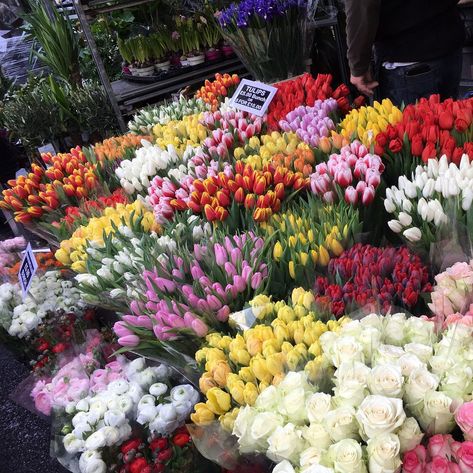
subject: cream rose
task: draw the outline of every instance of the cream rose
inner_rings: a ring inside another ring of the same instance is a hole
[[[377,349],[373,354],[373,361],[372,365],[383,364],[397,364],[397,360],[405,353],[403,349],[399,347],[392,345],[380,345]]]
[[[276,465],[273,470],[272,473],[296,473],[294,468],[291,464],[291,463],[286,460],[284,460]]]
[[[422,427],[425,430],[429,429],[432,434],[445,434],[451,432],[455,425],[454,415],[452,411],[452,399],[444,393],[435,391],[433,392],[428,392],[424,398],[424,408],[419,420]]]
[[[418,423],[416,419],[412,417],[408,417],[404,422],[400,428],[396,432],[396,433],[400,441],[400,449],[401,453],[403,453],[413,449],[421,442],[424,435],[420,428]]]
[[[433,350],[432,346],[419,343],[409,343],[404,346],[405,353],[411,353],[417,356],[423,363],[428,363],[431,358],[433,354]]]
[[[323,423],[326,430],[334,442],[337,442],[343,439],[350,438],[355,439],[359,439],[358,428],[358,424],[356,420],[354,407],[340,407],[329,412],[326,416]]]
[[[384,326],[385,341],[387,344],[399,346],[402,345],[404,338],[404,328],[406,324],[406,317],[404,313],[395,313],[397,314],[387,315],[385,319],[385,328]]]
[[[280,401],[278,408],[279,413],[286,417],[289,421],[298,424],[307,419],[307,413],[305,408],[306,400],[306,393],[304,388],[300,387],[287,393]]]
[[[335,367],[339,367],[342,362],[357,361],[364,362],[363,346],[353,337],[348,336],[339,336],[330,347],[328,355],[332,362]]]
[[[295,425],[290,422],[283,427],[277,427],[273,434],[269,437],[268,442],[269,446],[266,455],[273,461],[278,462],[283,460],[287,460],[293,463],[296,463],[300,452],[305,449],[305,443],[302,439],[301,431],[297,429]]]
[[[331,446],[328,451],[328,456],[333,465],[334,470],[338,473],[366,473],[366,467],[363,460],[363,454],[362,449],[359,443],[352,439],[344,439]]]
[[[330,394],[320,393],[313,393],[306,401],[306,409],[308,418],[310,422],[321,422],[325,416],[331,409],[332,396]],[[266,390],[257,398],[259,399],[266,391]]]
[[[376,394],[388,397],[397,398],[402,398],[403,390],[403,378],[401,369],[399,366],[391,364],[381,364],[383,365],[378,365],[373,368],[368,378],[368,386],[372,394]]]
[[[364,439],[370,439],[379,435],[393,432],[402,425],[406,418],[406,415],[403,408],[403,403],[402,399],[384,397],[379,395],[371,395],[366,398],[360,406],[356,414],[356,418],[360,424],[360,433]]]
[[[256,415],[252,420],[249,430],[249,442],[253,443],[255,449],[264,453],[268,447],[267,440],[277,428],[283,425],[284,419],[278,414],[271,412],[263,412]]]
[[[439,378],[435,375],[431,373],[425,368],[420,368],[412,371],[405,385],[405,399],[407,403],[415,406],[418,403],[423,400],[425,394],[436,390],[439,384]]]
[[[394,473],[398,471],[402,463],[400,456],[400,441],[396,434],[386,433],[378,436],[368,441],[367,449],[369,461],[369,473]]]
[[[320,449],[313,447],[309,447],[309,448],[305,450],[300,453],[300,466],[304,468],[315,464],[319,464],[321,460],[322,454]]]
[[[319,451],[324,450],[330,446],[332,442],[330,436],[325,428],[322,424],[312,423],[308,426],[301,428],[303,438],[307,441],[310,446],[315,448]]]
[[[402,375],[407,378],[409,377],[413,370],[418,368],[422,368],[427,369],[426,365],[415,355],[411,353],[406,353],[400,357],[397,362],[398,365],[401,369]]]

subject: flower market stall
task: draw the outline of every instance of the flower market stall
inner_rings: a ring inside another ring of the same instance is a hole
[[[304,74],[272,84],[266,110],[244,111],[234,99],[244,87],[259,87],[236,76],[217,73],[213,81],[205,81],[195,95],[138,112],[128,124],[129,133],[60,153],[45,153],[23,174],[7,182],[0,206],[45,243],[42,252],[32,253],[24,237],[1,241],[0,321],[4,334],[31,363],[31,374],[16,400],[52,422],[51,454],[72,473],[251,472],[266,473],[473,473],[473,99],[441,101],[436,95],[399,109],[387,99],[369,105],[327,75]],[[297,34],[279,18],[280,12],[268,11],[266,25],[258,25],[253,2],[242,2],[238,9],[228,8],[220,18],[225,36],[238,50],[235,26],[247,20],[244,48],[249,48],[256,33],[273,42],[271,22],[285,35]],[[309,35],[311,16],[289,1],[284,5],[302,26],[297,35]],[[279,79],[286,73],[271,68],[272,57],[259,65],[261,78]],[[299,56],[277,66],[299,73]]]

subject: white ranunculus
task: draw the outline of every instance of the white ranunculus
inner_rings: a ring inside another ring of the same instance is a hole
[[[139,372],[135,373],[131,378],[132,381],[140,385],[141,388],[146,389],[156,381],[156,376],[154,371],[151,367]]]
[[[120,439],[120,436],[119,431],[116,427],[108,426],[104,426],[106,427],[101,428],[101,430],[106,440],[106,445],[110,447],[118,443]]]
[[[408,404],[416,404],[423,400],[425,395],[429,392],[436,390],[439,384],[439,378],[435,375],[431,373],[425,368],[420,368],[412,371],[405,385],[405,399]]]
[[[324,418],[327,413],[331,410],[331,404],[332,398],[330,394],[320,393],[313,393],[306,401],[305,407],[306,409],[308,418],[310,422],[321,422]],[[257,402],[265,393],[265,392],[271,388],[267,388],[258,398]]]
[[[130,386],[128,391],[125,396],[129,396],[136,405],[143,396],[143,391],[140,386],[134,383],[133,382]]]
[[[400,456],[400,442],[398,436],[392,433],[385,433],[369,440],[368,441],[367,449],[369,460],[369,473],[394,473],[398,472],[402,463]]]
[[[125,415],[122,411],[118,410],[108,410],[104,415],[104,423],[109,426],[115,427],[119,427],[121,425],[125,422]]]
[[[107,391],[119,395],[124,394],[128,391],[129,387],[129,383],[126,380],[122,379],[117,379],[111,382],[110,382],[107,388]]]
[[[154,420],[158,414],[158,410],[156,406],[150,405],[145,405],[143,406],[138,408],[137,422],[143,425],[143,424],[148,423]]]
[[[276,465],[273,470],[272,473],[296,473],[294,468],[289,461],[285,460]]]
[[[144,358],[140,357],[138,357],[132,361],[128,364],[125,370],[128,377],[137,372],[139,372],[143,371],[146,367],[146,362]]]
[[[81,471],[85,471],[86,465],[92,461],[97,459],[101,459],[101,456],[99,452],[94,450],[85,450],[81,455],[79,459],[79,466]]]
[[[91,399],[89,405],[89,411],[93,411],[97,412],[101,417],[107,410],[107,406],[105,402],[101,399],[97,398],[93,399]]]
[[[101,459],[97,458],[93,458],[95,459],[91,459],[85,466],[85,469],[81,470],[82,473],[106,473],[107,471],[107,466],[105,462]]]
[[[453,403],[452,399],[444,393],[435,391],[426,393],[424,399],[424,406],[423,411],[419,419],[420,424],[426,432],[428,428],[433,434],[445,434],[451,432],[455,425],[452,403]]]
[[[85,445],[84,441],[81,439],[76,437],[73,433],[69,433],[64,437],[63,441],[64,447],[67,452],[71,454],[74,454],[78,452],[83,450]]]
[[[379,395],[370,395],[361,404],[356,414],[356,417],[360,425],[360,433],[364,439],[370,439],[382,434],[393,432],[403,424],[406,418],[406,415],[403,408],[403,403],[402,399],[384,397]]]
[[[177,417],[177,415],[176,410],[174,405],[169,403],[170,404],[162,404],[159,406],[160,408],[158,413],[161,418],[166,421],[174,421]]]
[[[343,439],[330,447],[328,451],[328,455],[332,463],[333,463],[334,471],[338,473],[366,473],[366,467],[363,460],[363,454],[362,449],[359,443],[352,439]]]
[[[359,437],[358,431],[359,427],[355,415],[355,410],[351,407],[340,407],[329,412],[325,417],[323,424],[333,441],[337,442],[343,439],[349,438],[358,439]]]
[[[80,399],[75,406],[77,411],[88,411],[89,409],[89,401],[86,399]]]
[[[88,417],[86,412],[78,412],[72,419],[72,425],[75,427],[80,424],[87,422],[88,422]]]
[[[258,414],[253,419],[249,431],[249,440],[253,443],[255,450],[260,451],[263,453],[267,450],[268,446],[267,440],[274,432],[277,428],[283,426],[284,420],[282,416],[272,412],[263,412]]]
[[[119,396],[118,404],[117,408],[121,411],[126,415],[127,414],[134,408],[134,404],[132,399],[130,396],[126,395],[123,395]]]
[[[400,428],[395,432],[399,438],[400,442],[400,452],[404,453],[413,449],[421,442],[424,435],[420,428],[418,423],[414,417],[408,417],[404,422]]]
[[[192,386],[187,384],[183,385],[177,386],[171,389],[170,396],[172,403],[176,405],[189,403],[193,405],[197,403],[199,399],[199,394],[197,390]]]
[[[399,366],[392,364],[380,364],[382,365],[377,365],[372,369],[368,379],[368,386],[372,394],[376,394],[388,397],[398,398],[402,398],[403,390],[403,378],[401,369]]]
[[[420,368],[426,368],[426,365],[420,361],[418,357],[411,353],[406,353],[398,359],[398,365],[401,369],[402,375],[407,378],[409,377],[413,370]]]
[[[329,434],[323,425],[318,423],[311,423],[310,425],[302,428],[302,434],[303,438],[307,441],[310,446],[318,449],[319,451],[324,450],[329,447],[332,442]]]
[[[272,461],[279,462],[283,460],[287,460],[293,463],[297,461],[299,453],[305,448],[305,443],[302,439],[301,433],[294,424],[289,423],[282,427],[278,427],[268,439],[268,444],[269,446],[266,454]]]
[[[92,433],[85,441],[85,448],[88,450],[98,450],[106,446],[106,439],[101,429],[97,431]]]
[[[163,395],[167,392],[168,388],[166,384],[160,383],[156,383],[152,385],[151,385],[149,389],[150,394],[156,397],[159,397]]]

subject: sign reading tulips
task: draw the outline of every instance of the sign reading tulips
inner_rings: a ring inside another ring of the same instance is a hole
[[[23,260],[20,267],[18,275],[20,284],[22,291],[22,296],[24,300],[31,285],[32,280],[36,272],[38,265],[34,255],[30,244],[26,248]]]
[[[268,107],[277,91],[277,88],[258,82],[243,79],[231,99],[230,105],[240,110],[248,112],[260,117],[264,115]]]

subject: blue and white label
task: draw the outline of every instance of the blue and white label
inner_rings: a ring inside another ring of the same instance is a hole
[[[24,255],[19,271],[18,275],[19,281],[22,291],[22,296],[23,300],[25,299],[31,286],[32,280],[37,270],[38,265],[31,247],[31,244],[29,243],[24,253]]]

